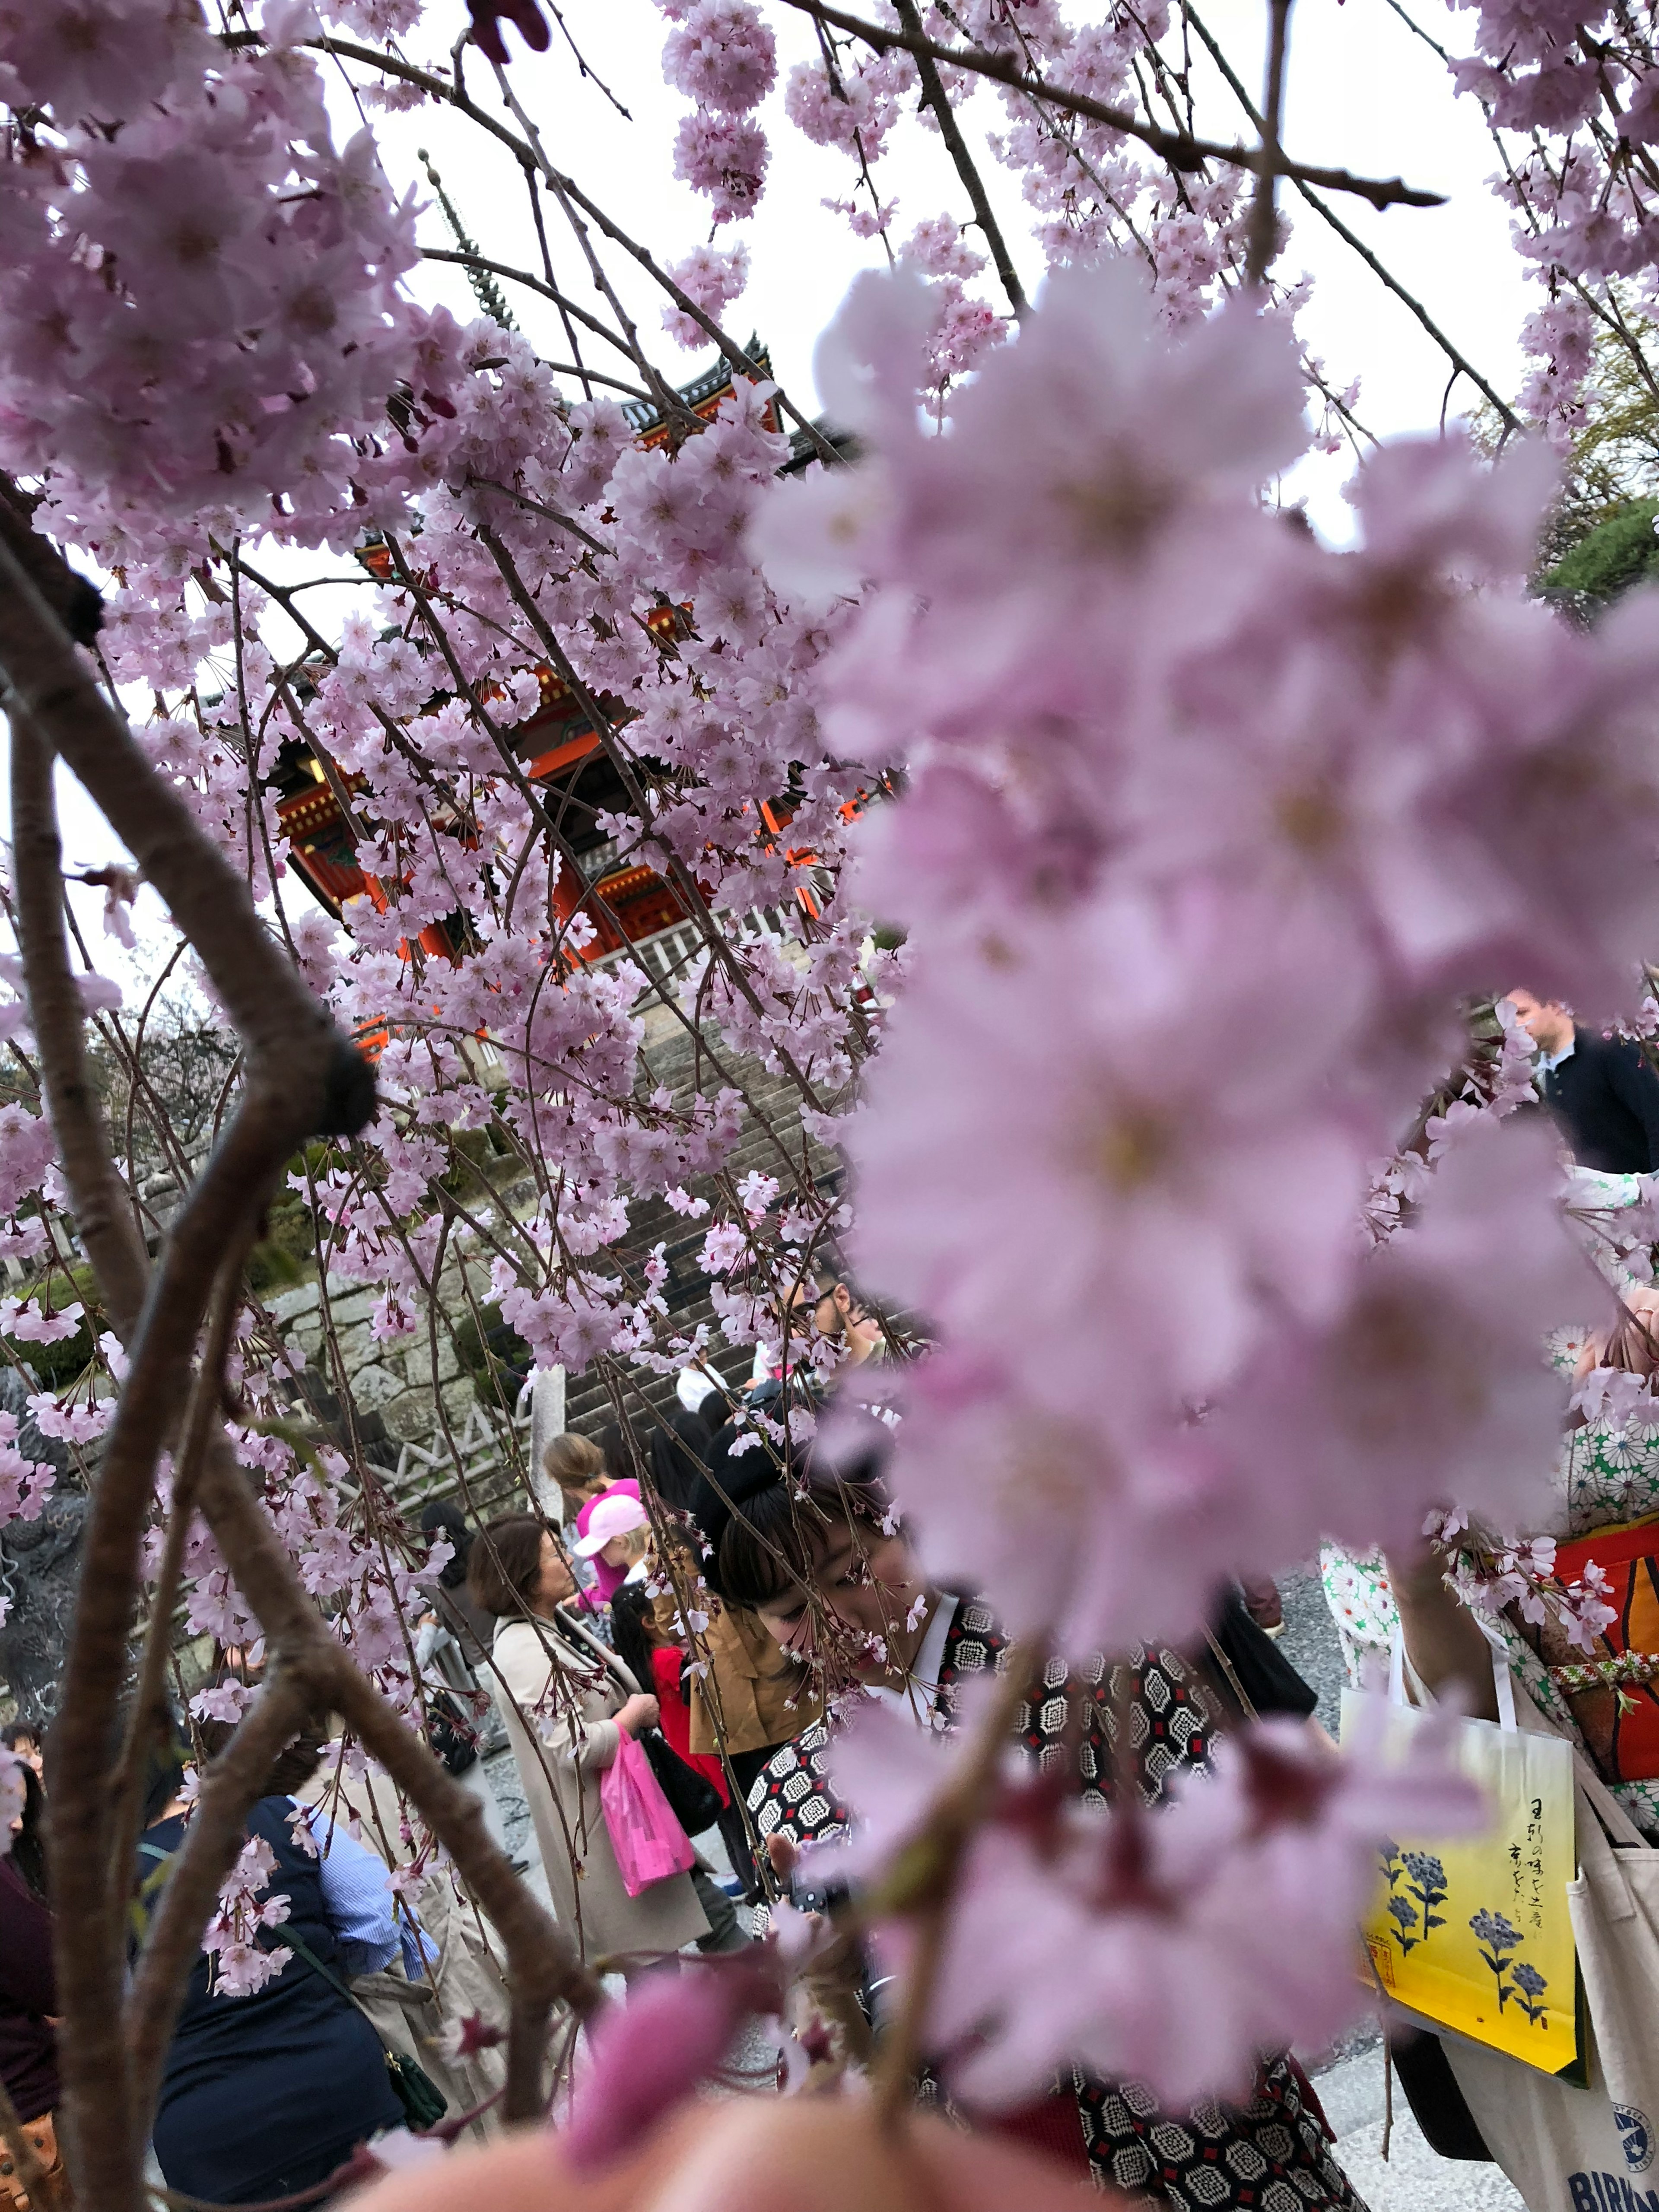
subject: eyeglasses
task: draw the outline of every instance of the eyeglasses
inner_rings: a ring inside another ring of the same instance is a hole
[[[779,1320],[788,1334],[807,1334],[815,1326],[822,1334],[832,1333],[818,1317],[822,1308],[827,1304],[834,1308],[834,1291],[822,1293],[811,1302],[803,1295],[780,1311]]]

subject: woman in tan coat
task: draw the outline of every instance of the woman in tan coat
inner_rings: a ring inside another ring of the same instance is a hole
[[[655,1725],[659,1707],[618,1659],[564,1607],[577,1587],[568,1565],[551,1532],[533,1515],[512,1513],[487,1524],[472,1547],[467,1568],[472,1598],[499,1620],[493,1647],[495,1690],[532,1812],[556,1916],[571,1931],[588,1963],[614,1955],[624,1972],[709,1934],[709,1924],[688,1875],[677,1875],[648,1886],[636,1899],[627,1895],[600,1806],[600,1779],[617,1755],[621,1738]]]

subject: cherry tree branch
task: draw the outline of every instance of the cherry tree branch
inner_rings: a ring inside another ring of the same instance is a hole
[[[17,932],[29,984],[30,1018],[39,1043],[43,1093],[73,1200],[76,1227],[120,1334],[127,1334],[142,1305],[150,1264],[134,1224],[130,1196],[113,1165],[96,1092],[90,1079],[83,1044],[84,1010],[71,969],[63,908],[62,853],[52,783],[52,756],[30,718],[19,711],[11,717],[10,799]]]
[[[1287,166],[1280,171],[1290,179],[1308,204],[1339,234],[1413,313],[1458,372],[1468,377],[1495,408],[1509,430],[1520,429],[1520,419],[1430,315],[1425,307],[1399,282],[1369,247],[1347,226],[1293,167]],[[1189,3],[1184,9],[1184,18],[1197,33],[1254,126],[1262,130],[1265,122],[1213,34]]]
[[[1283,93],[1291,0],[1271,0],[1269,53],[1267,70],[1265,112],[1261,123],[1261,159],[1249,221],[1247,280],[1254,285],[1262,285],[1277,249],[1277,185],[1284,161],[1281,140]]]
[[[64,2024],[62,2045],[66,2137],[81,2197],[105,2212],[138,2212],[146,2108],[136,2100],[120,2003],[123,1960],[103,1905],[114,1828],[106,1784],[112,1716],[137,1587],[137,1543],[209,1285],[294,1146],[310,1133],[349,1133],[373,1110],[373,1079],[259,925],[246,888],[149,765],[77,662],[71,644],[16,561],[0,546],[0,669],[8,681],[27,842],[29,921],[20,932],[43,1061],[43,1088],[61,1115],[60,1148],[77,1217],[89,1218],[112,1169],[85,1080],[78,1007],[61,927],[43,926],[62,899],[45,863],[58,854],[47,744],[70,760],[196,946],[248,1047],[248,1087],[236,1118],[180,1216],[152,1280],[130,1212],[116,1208],[89,1250],[112,1323],[131,1340],[129,1370],[88,1528],[74,1640],[53,1742],[52,1848]],[[212,1437],[201,1478],[201,1507],[279,1662],[325,1694],[440,1836],[508,1947],[514,2006],[509,2103],[521,2117],[538,2108],[549,2008],[562,1997],[588,2010],[600,1992],[483,1830],[481,1805],[450,1780],[330,1637],[221,1432]],[[179,1925],[192,1899],[204,1919],[213,1893],[204,1880],[180,1892]]]
[[[702,327],[734,369],[754,380],[768,380],[768,372],[659,265],[649,250],[629,236],[565,174],[472,100],[461,87],[393,56],[350,40],[331,37],[325,40],[301,40],[299,44],[370,65],[459,110],[513,151],[516,160],[532,162],[544,177],[592,219],[605,237],[629,254],[672,300],[676,307]],[[778,408],[793,419],[821,459],[830,465],[839,465],[843,456],[779,386],[775,394]],[[265,43],[263,32],[224,33],[220,42],[230,48]],[[1431,198],[1420,204],[1439,204]]]
[[[175,1598],[196,1501],[202,1460],[219,1422],[225,1359],[238,1307],[243,1253],[231,1253],[221,1268],[217,1299],[185,1420],[182,1441],[175,1462],[162,1555],[155,1580],[137,1687],[131,1701],[124,1743],[113,1780],[114,1837],[110,1862],[109,1903],[115,1942],[125,1942],[131,1870],[142,1822],[147,1755],[167,1726],[164,1686]],[[143,2055],[151,2046],[140,2036],[131,2045]]]
[[[925,103],[933,112],[942,139],[973,206],[975,220],[986,240],[997,272],[1015,317],[1023,317],[1028,310],[1028,301],[1006,240],[991,207],[986,188],[963,138],[933,57],[912,46]],[[908,35],[922,46],[927,46],[915,0],[896,0],[896,11]]]
[[[1158,128],[1128,111],[1113,108],[1088,96],[1024,73],[1013,61],[976,47],[957,47],[853,15],[821,0],[784,0],[786,3],[862,40],[878,53],[896,48],[984,76],[1052,106],[1104,125],[1146,144],[1178,172],[1194,170],[1212,160],[1261,174],[1265,160],[1261,149],[1219,143]],[[1278,173],[1331,190],[1354,193],[1379,209],[1398,204],[1427,208],[1444,204],[1444,196],[1407,185],[1402,180],[1362,178],[1345,169],[1316,167],[1285,160]]]

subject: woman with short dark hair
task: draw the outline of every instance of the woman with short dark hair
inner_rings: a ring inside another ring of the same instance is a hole
[[[258,1987],[228,1986],[214,1957],[197,1952],[166,2057],[153,2134],[155,2153],[170,2190],[216,2204],[255,2203],[318,2187],[348,2160],[356,2145],[405,2123],[379,2036],[342,1986],[357,1966],[346,1929],[326,1893],[315,1842],[298,1838],[289,1788],[313,1771],[328,1724],[319,1715],[279,1755],[245,1822],[247,1838],[264,1844],[270,1869],[264,1897],[288,1901],[287,1916],[252,1948],[290,1953],[278,1972]],[[184,1837],[183,1745],[175,1742],[152,1756],[137,1871],[135,1917],[145,1928]],[[228,1741],[230,1724],[208,1723],[203,1736]],[[393,1928],[387,1895],[384,1930]]]
[[[475,1601],[498,1617],[493,1648],[496,1697],[517,1759],[556,1916],[589,1961],[612,1955],[627,1973],[711,1931],[688,1874],[652,1882],[636,1899],[628,1896],[599,1802],[601,1779],[617,1755],[622,1739],[657,1724],[659,1707],[621,1661],[567,1608],[577,1589],[568,1562],[551,1530],[532,1514],[501,1516],[482,1529],[469,1554],[468,1586]]]

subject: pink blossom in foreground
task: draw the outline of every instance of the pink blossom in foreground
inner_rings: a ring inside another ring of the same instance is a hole
[[[743,2018],[763,1990],[757,1972],[740,1963],[710,1962],[658,1974],[633,1989],[625,2005],[605,2011],[590,2033],[591,2063],[574,2087],[573,2117],[560,2133],[561,2148],[574,2169],[586,2172],[611,2162],[684,2100],[720,2063]]]
[[[9,1297],[0,1300],[0,1333],[19,1340],[42,1343],[61,1342],[76,1335],[81,1326],[85,1310],[77,1301],[50,1313],[43,1312],[33,1299],[23,1301]]]
[[[489,59],[504,66],[510,58],[500,27],[502,19],[511,21],[532,52],[546,51],[551,33],[535,0],[466,0],[471,19],[471,37]]]
[[[1264,1291],[1313,1318],[1330,1311],[1343,1284],[1364,1157],[1359,1133],[1320,1099],[1319,1081],[1345,1024],[1344,975],[1316,946],[1276,945],[1267,931],[1247,940],[1228,909],[1196,898],[1188,916],[1124,904],[1074,913],[1062,938],[1033,917],[984,962],[938,963],[922,971],[871,1083],[869,1115],[854,1134],[861,1176],[860,1261],[872,1278],[955,1331],[992,1344],[1011,1308],[1022,1315],[1018,1370],[1054,1411],[1086,1418],[1109,1405],[1129,1431],[1231,1382],[1260,1338]],[[1257,992],[1256,1019],[1237,1040],[1226,1085],[1217,1085],[1212,1042],[1192,1019],[1194,996],[1231,988]]]
[[[1409,1546],[1431,1504],[1450,1498],[1506,1526],[1540,1526],[1553,1510],[1550,1478],[1565,1412],[1567,1387],[1542,1356],[1545,1336],[1572,1317],[1605,1310],[1608,1295],[1568,1238],[1555,1196],[1555,1150],[1547,1128],[1536,1121],[1474,1128],[1437,1169],[1418,1223],[1402,1231],[1357,1268],[1347,1310],[1326,1331],[1287,1331],[1215,1420],[1220,1448],[1254,1457],[1271,1449],[1277,1454],[1284,1487],[1314,1486],[1322,1527],[1341,1541]]]
[[[1177,2108],[1203,2096],[1246,2096],[1260,2056],[1299,2037],[1328,2041],[1367,2005],[1356,1931],[1375,1882],[1377,1840],[1400,1829],[1431,1836],[1468,1833],[1485,1817],[1480,1795],[1449,1764],[1444,1743],[1418,1731],[1402,1762],[1386,1762],[1370,1741],[1335,1755],[1293,1723],[1271,1720],[1242,1729],[1218,1747],[1209,1771],[1187,1775],[1159,1808],[1090,1812],[1012,1765],[991,1818],[971,1840],[930,2018],[929,2044],[953,2091],[972,2106],[1007,2109],[1039,2093],[1056,2066],[1075,2061],[1108,2079],[1139,2081]],[[872,1830],[836,1851],[866,1876],[901,1850],[965,1756],[960,1739],[940,1747],[884,1708],[860,1714],[832,1752],[833,1788]]]

